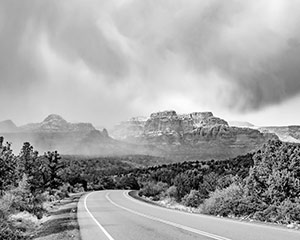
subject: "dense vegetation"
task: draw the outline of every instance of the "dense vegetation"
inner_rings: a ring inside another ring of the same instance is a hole
[[[287,224],[292,223],[300,223],[300,146],[295,144],[283,143],[278,140],[273,140],[263,146],[260,150],[253,154],[249,154],[225,161],[191,162],[187,162],[160,166],[134,171],[142,187],[139,194],[157,200],[169,198],[188,206],[197,208],[200,212],[209,214],[225,216],[247,217],[263,221],[267,221]]]
[[[71,192],[100,190],[105,189],[138,189],[140,196],[148,197],[155,201],[160,200],[168,200],[198,209],[199,212],[216,215],[226,216],[247,217],[263,221],[286,223],[300,223],[300,146],[273,140],[263,146],[259,151],[231,159],[219,161],[188,161],[176,163],[162,164],[166,159],[148,156],[98,157],[70,156],[61,156],[56,152],[48,152],[40,156],[29,143],[24,143],[19,155],[14,155],[9,143],[4,144],[4,139],[0,136],[0,239],[26,239],[22,229],[18,229],[10,220],[9,216],[17,212],[26,211],[41,219],[45,211],[43,206],[44,202],[63,198]]]
[[[30,214],[35,215],[38,219],[42,218],[45,212],[44,203],[48,201],[52,201],[62,199],[72,192],[122,188],[123,189],[139,189],[139,185],[136,179],[129,174],[124,174],[135,168],[156,164],[158,164],[162,159],[158,157],[144,156],[101,157],[67,156],[60,156],[58,152],[47,152],[40,156],[30,143],[26,142],[18,155],[13,154],[10,143],[4,143],[3,137],[0,137],[0,239],[24,239],[29,238],[24,229],[16,226],[10,217],[13,214],[26,211]]]
[[[4,139],[0,136],[0,239],[25,239],[29,237],[23,232],[27,229],[18,228],[10,221],[9,216],[14,213],[26,211],[40,219],[46,211],[43,207],[43,203],[48,200],[59,199],[64,197],[68,194],[66,190],[64,190],[64,184],[59,173],[64,168],[59,155],[57,152],[48,152],[41,156],[37,153],[29,143],[24,143],[24,144],[19,155],[15,156],[12,151],[9,143],[4,144]]]

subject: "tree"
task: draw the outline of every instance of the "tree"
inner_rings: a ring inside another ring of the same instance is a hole
[[[248,214],[254,213],[259,220],[278,221],[283,220],[278,218],[278,216],[283,216],[282,212],[291,207],[289,206],[295,206],[299,200],[300,192],[300,145],[285,143],[278,140],[273,140],[263,146],[254,156],[254,165],[250,172],[249,176],[246,180],[246,197],[252,205],[252,209],[253,211]],[[300,221],[300,217],[298,217],[297,221]],[[283,218],[287,221],[286,216]]]
[[[44,175],[45,186],[49,187],[52,189],[57,189],[61,184],[62,186],[61,176],[60,178],[59,172],[64,166],[60,160],[61,158],[57,151],[52,152],[48,151],[48,152],[44,154],[44,164],[41,165],[41,169]]]
[[[7,144],[3,145],[4,138],[0,136],[0,196],[4,195],[4,191],[16,184],[18,178],[17,171],[17,163],[16,158],[12,152],[11,145],[10,143],[5,143]]]
[[[300,146],[298,145],[283,143],[279,140],[275,141],[273,139],[254,155],[254,165],[250,172],[247,182],[248,195],[252,196],[267,204],[279,203],[288,198],[292,200],[300,195]]]
[[[28,142],[26,142],[24,143],[19,156],[19,170],[23,173],[27,174],[28,176],[32,175],[37,164],[38,158],[38,152],[36,151],[34,151],[33,146]]]

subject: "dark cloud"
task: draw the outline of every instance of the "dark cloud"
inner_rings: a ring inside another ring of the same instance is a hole
[[[216,0],[167,0],[163,1],[157,0],[67,0],[63,1],[41,0],[0,0],[0,102],[10,102],[10,108],[1,113],[15,118],[26,111],[32,118],[53,112],[57,112],[75,119],[82,115],[87,120],[109,124],[115,120],[166,108],[176,108],[182,111],[224,108],[240,112],[258,110],[266,106],[278,104],[299,95],[300,89],[300,43],[300,19],[297,14],[300,7],[298,0],[266,0],[261,2],[230,0],[226,1]],[[20,121],[26,120],[24,116],[19,117]]]

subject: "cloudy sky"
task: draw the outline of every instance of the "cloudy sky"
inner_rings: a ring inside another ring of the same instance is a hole
[[[173,109],[181,113],[196,111],[213,111],[216,115],[229,120],[246,120],[258,125],[275,125],[300,124],[300,0],[294,0],[168,0],[25,0],[0,0],[0,97],[1,107],[0,120],[12,119],[18,124],[41,121],[49,113],[57,113],[72,121],[88,121],[97,125],[110,126],[119,121],[138,115],[148,115],[152,112],[169,109]]]

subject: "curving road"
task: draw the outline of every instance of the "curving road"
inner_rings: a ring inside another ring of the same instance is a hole
[[[111,191],[101,191],[89,193],[81,198],[78,204],[78,219],[82,240],[92,240],[96,239],[111,240],[157,240],[161,239],[166,240],[209,240],[213,239],[218,240],[300,240],[300,231],[293,230],[261,224],[248,223],[232,220],[197,214],[192,214],[163,208],[142,202],[132,198],[128,195],[128,191],[118,190]]]

